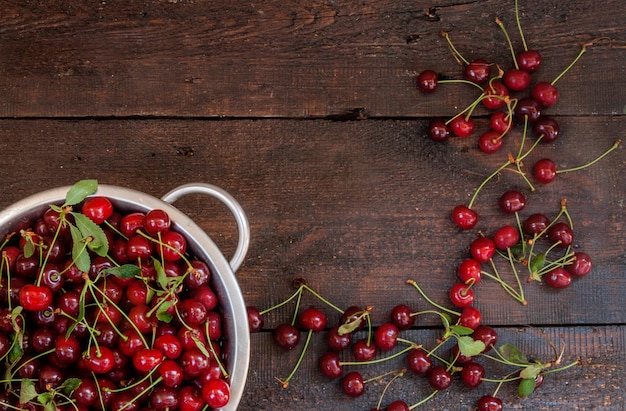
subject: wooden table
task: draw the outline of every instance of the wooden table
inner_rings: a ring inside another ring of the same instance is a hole
[[[253,238],[247,258],[237,274],[247,303],[262,309],[276,304],[293,293],[292,281],[303,276],[310,286],[339,307],[373,305],[373,326],[386,322],[390,308],[402,302],[422,311],[430,307],[405,280],[414,278],[432,299],[450,308],[447,293],[478,229],[487,234],[515,220],[497,210],[496,201],[506,189],[522,189],[529,201],[521,216],[539,212],[554,216],[563,197],[575,223],[575,248],[593,256],[593,272],[559,293],[537,283],[525,285],[528,306],[522,306],[487,279],[475,289],[484,322],[497,329],[500,343],[512,343],[534,357],[549,361],[554,355],[547,338],[563,349],[563,364],[580,358],[582,365],[548,376],[541,388],[527,399],[516,398],[516,387],[507,385],[498,392],[508,410],[623,410],[626,369],[626,317],[623,307],[626,285],[626,244],[624,215],[626,158],[623,146],[591,168],[561,176],[531,193],[516,174],[504,172],[485,187],[475,205],[481,217],[476,229],[461,232],[449,221],[451,207],[466,203],[477,185],[519,147],[522,132],[517,126],[498,153],[486,156],[475,147],[478,135],[487,128],[488,111],[478,108],[474,136],[436,144],[425,135],[432,117],[450,118],[477,97],[476,89],[464,84],[441,84],[437,93],[427,96],[415,89],[415,74],[430,68],[445,78],[460,78],[461,70],[439,32],[448,31],[457,49],[468,59],[483,58],[510,68],[511,55],[494,17],[504,20],[517,51],[521,49],[512,1],[439,2],[397,0],[212,2],[175,0],[147,2],[98,1],[32,2],[11,0],[0,4],[0,208],[41,190],[89,178],[159,196],[180,184],[199,181],[220,185],[238,199],[248,214]],[[540,145],[527,160],[527,166],[541,157],[552,157],[561,169],[590,161],[625,135],[626,9],[622,0],[520,1],[520,19],[529,45],[542,53],[545,62],[532,81],[551,81],[575,58],[582,44],[603,37],[612,39],[596,43],[558,83],[560,101],[545,111],[558,120],[563,134],[555,143]],[[283,352],[272,343],[272,329],[291,317],[288,307],[268,314],[263,332],[252,336],[251,366],[240,410],[349,410],[374,408],[388,379],[369,383],[365,395],[353,400],[342,394],[338,381],[329,381],[317,371],[317,359],[325,350],[323,334],[315,335],[299,370],[286,390],[275,379],[287,376],[301,349]],[[191,196],[176,204],[209,232],[227,257],[233,252],[237,236],[232,217],[223,206]],[[496,384],[484,383],[475,390],[465,389],[455,376],[455,384],[419,409],[470,410],[478,397],[493,392]],[[424,379],[408,375],[389,387],[382,406],[396,398],[412,404],[431,392]],[[421,316],[415,327],[401,335],[431,348],[442,331],[436,316]],[[307,294],[302,304],[324,308],[333,323],[339,316]],[[366,379],[389,367],[380,365],[360,368]],[[506,367],[494,367],[492,378]]]

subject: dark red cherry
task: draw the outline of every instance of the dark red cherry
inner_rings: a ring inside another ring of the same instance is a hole
[[[491,110],[496,110],[502,107],[506,104],[505,97],[509,96],[509,92],[506,86],[502,82],[498,81],[492,81],[485,87],[485,91],[483,93],[482,104],[487,108]]]
[[[430,138],[434,141],[438,142],[442,142],[448,140],[451,134],[450,127],[443,120],[439,119],[435,119],[430,121],[428,128],[428,134]]]
[[[542,112],[542,107],[540,103],[536,100],[532,98],[527,97],[519,100],[514,110],[515,118],[521,122],[526,118],[529,123],[533,123],[538,120],[541,116]]]
[[[476,225],[478,220],[478,216],[477,212],[463,205],[456,205],[452,211],[451,216],[452,221],[460,228],[464,230],[471,229]]]
[[[396,347],[399,330],[397,326],[394,323],[388,322],[384,323],[377,328],[375,332],[375,340],[376,344],[381,350],[386,351],[391,350]]]
[[[573,262],[569,264],[565,267],[570,274],[574,276],[579,277],[586,276],[591,270],[592,266],[592,262],[591,258],[587,253],[578,251],[574,253],[574,258]]]
[[[487,237],[479,237],[472,242],[470,246],[470,253],[472,257],[480,263],[484,263],[490,260],[495,252],[495,245],[491,239]]]
[[[111,202],[107,197],[96,196],[86,199],[82,207],[81,212],[90,219],[96,224],[102,224],[106,220],[112,216],[113,212],[113,206]]]
[[[520,192],[515,190],[509,190],[502,194],[499,200],[499,206],[500,210],[507,214],[513,214],[520,211],[525,207],[526,203],[526,199],[524,195]]]
[[[492,328],[488,326],[484,325],[480,325],[480,326],[476,328],[472,334],[472,338],[475,340],[480,340],[485,344],[485,348],[484,352],[489,351],[497,343],[498,337],[497,332]]]
[[[480,326],[482,320],[482,316],[479,310],[475,308],[470,306],[471,307],[465,307],[461,312],[461,314],[458,320],[458,325],[460,325],[474,330]]]
[[[274,330],[273,335],[274,342],[281,348],[287,350],[293,349],[296,345],[297,346],[300,340],[300,331],[293,325],[286,323],[281,324]]]
[[[520,239],[520,235],[518,229],[510,225],[505,225],[500,228],[494,233],[493,238],[494,243],[496,247],[500,250],[505,250],[514,246],[518,243]]]
[[[512,125],[512,117],[509,112],[503,111],[497,111],[491,115],[490,120],[490,128],[495,131],[501,134],[508,132]]]
[[[415,317],[411,315],[412,309],[408,305],[404,304],[399,304],[392,308],[390,315],[390,318],[393,324],[400,330],[405,330],[411,328],[415,322]]]
[[[550,223],[550,219],[546,216],[539,213],[535,213],[527,217],[523,224],[523,229],[525,233],[532,236],[538,234],[542,233],[547,228]]]
[[[438,75],[435,71],[431,70],[426,70],[418,74],[417,80],[417,86],[419,90],[423,93],[429,94],[435,92],[438,87]]]
[[[464,367],[461,372],[461,378],[464,385],[469,388],[475,388],[480,385],[485,374],[485,369],[480,363],[471,362],[462,366]]]
[[[470,136],[474,129],[474,120],[470,117],[466,118],[465,116],[459,116],[452,119],[449,124],[451,130],[453,134],[459,137],[464,138]]]
[[[553,142],[559,137],[560,133],[560,127],[557,121],[551,117],[541,116],[533,125],[533,133],[537,138],[542,136],[542,142],[548,143]]]
[[[488,130],[481,135],[478,140],[478,145],[481,151],[488,154],[491,154],[499,151],[503,143],[502,134],[498,132],[492,130]]]
[[[361,374],[356,371],[352,371],[344,376],[341,383],[343,392],[350,397],[358,397],[362,395],[365,391],[365,386],[363,378]]]
[[[327,377],[332,379],[340,377],[343,373],[343,371],[338,353],[334,351],[329,351],[323,355],[320,359],[319,364],[320,369],[323,375]]]
[[[433,367],[433,363],[430,357],[429,358],[422,349],[417,348],[410,351],[407,357],[407,365],[410,370],[416,374],[423,376],[428,374]]]
[[[156,238],[158,235],[158,233],[163,233],[169,231],[171,223],[169,216],[164,210],[158,209],[152,209],[146,213],[144,223],[144,228],[147,234],[151,236]]]
[[[428,381],[431,387],[436,390],[440,391],[449,388],[452,383],[452,377],[450,373],[444,366],[438,365],[431,369],[428,375]]]
[[[573,242],[573,238],[574,236],[573,231],[567,223],[563,222],[557,222],[548,229],[548,237],[552,243],[558,243],[560,247],[564,248],[570,246]]]
[[[247,315],[248,319],[249,329],[251,333],[256,333],[262,330],[264,325],[264,321],[263,317],[258,309],[255,307],[248,306],[247,309]]]
[[[569,271],[561,267],[557,267],[544,275],[544,280],[547,285],[552,288],[559,289],[567,288],[572,282],[572,277]]]
[[[502,411],[503,407],[501,400],[493,396],[485,395],[478,400],[477,405],[477,411]]]
[[[487,81],[490,77],[491,70],[491,65],[486,61],[482,59],[475,59],[466,66],[464,70],[464,75],[466,79],[477,84],[481,84]]]
[[[368,343],[368,339],[366,338],[357,340],[352,347],[353,354],[356,361],[363,362],[370,361],[374,359],[378,351],[376,344],[372,341]]]
[[[511,90],[517,91],[521,91],[527,89],[530,85],[531,81],[531,77],[528,71],[523,70],[519,69],[510,69],[505,72],[503,77],[503,81],[506,86]]]
[[[311,330],[315,332],[319,332],[325,329],[327,321],[326,315],[321,310],[311,307],[301,312],[298,317],[298,322],[301,328],[307,330]]]
[[[539,82],[533,86],[532,91],[532,95],[533,99],[537,101],[541,105],[546,108],[554,105],[558,100],[558,92],[557,88],[553,85],[547,82]]]
[[[410,408],[407,403],[401,400],[397,400],[392,402],[386,407],[385,411],[408,411],[411,409]]]
[[[547,158],[538,160],[533,167],[533,177],[539,182],[543,184],[547,184],[553,181],[556,177],[556,165],[554,161]]]
[[[541,54],[535,50],[527,50],[517,55],[516,60],[520,69],[524,70],[530,73],[534,72],[541,66],[542,60]]]
[[[346,333],[340,334],[338,326],[330,328],[327,332],[326,337],[326,341],[329,348],[330,349],[337,352],[342,351],[346,349],[351,346],[352,340],[352,333]]]

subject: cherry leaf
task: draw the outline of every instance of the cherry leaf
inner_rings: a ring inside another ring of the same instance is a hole
[[[349,334],[356,330],[361,324],[362,320],[358,319],[359,320],[349,321],[339,326],[338,331],[338,335],[343,336],[341,335]]]
[[[458,336],[457,339],[459,350],[461,354],[467,357],[473,357],[478,355],[483,352],[486,348],[484,342],[479,340],[475,340],[470,336]]]
[[[468,327],[463,326],[459,325],[452,325],[450,328],[451,332],[459,336],[465,336],[470,335],[472,334],[474,330]]]
[[[520,377],[524,379],[530,379],[534,380],[540,373],[545,367],[544,365],[540,364],[530,364],[524,368],[520,373]]]
[[[20,393],[19,400],[20,404],[26,404],[38,396],[34,381],[29,379],[25,378],[21,380],[20,389]]]
[[[23,333],[14,333],[13,338],[11,350],[9,351],[8,358],[10,363],[12,364],[21,359],[24,353],[23,348]]]
[[[166,323],[170,323],[173,318],[173,317],[170,313],[166,312],[174,305],[174,301],[170,300],[167,300],[160,304],[156,314],[157,319]]]
[[[153,263],[157,277],[157,281],[161,288],[166,289],[168,289],[169,282],[163,266],[162,265],[157,259],[153,259]]]
[[[211,354],[207,349],[205,345],[199,338],[194,335],[192,335],[192,339],[197,347],[201,352],[204,355],[208,357],[211,357]]]
[[[67,378],[58,388],[62,393],[68,396],[81,385],[81,379],[79,378]]]
[[[539,272],[544,266],[546,261],[546,255],[545,253],[541,253],[531,258],[530,263],[531,273],[535,274]]]
[[[97,180],[81,180],[74,184],[69,190],[66,195],[65,202],[62,207],[67,206],[73,205],[77,204],[81,202],[88,196],[95,193],[98,185]]]
[[[88,248],[97,254],[104,257],[108,255],[108,240],[103,230],[88,217],[81,213],[72,212],[76,225],[83,237],[83,239],[91,239],[87,243]]]
[[[506,360],[516,364],[530,364],[525,354],[521,352],[518,348],[509,343],[506,343],[501,346],[499,350],[502,355]]]
[[[141,273],[141,268],[134,264],[124,264],[124,265],[113,267],[107,268],[101,271],[106,275],[112,275],[118,278],[124,279],[131,278],[135,277]]]
[[[90,268],[91,262],[89,254],[86,250],[84,244],[82,235],[78,228],[70,224],[69,226],[72,239],[72,259],[75,265],[80,271],[84,272],[88,272]]]
[[[518,388],[518,395],[522,398],[527,397],[533,393],[534,392],[536,383],[534,378],[525,378],[520,381]]]

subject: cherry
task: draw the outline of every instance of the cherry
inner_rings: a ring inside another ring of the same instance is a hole
[[[502,82],[498,81],[492,81],[485,89],[484,93],[483,91],[482,103],[485,107],[491,110],[496,110],[504,106],[506,102],[504,98],[509,96],[509,92],[506,86]]]
[[[561,267],[557,267],[544,275],[544,280],[547,285],[552,288],[559,289],[567,288],[572,282],[572,277],[569,271]]]
[[[531,81],[531,77],[528,71],[520,69],[512,69],[505,71],[503,78],[504,84],[511,90],[517,91],[521,91],[527,89],[530,85]]]
[[[427,377],[430,386],[434,389],[440,391],[449,388],[452,383],[452,377],[449,371],[442,365],[439,365],[432,368]]]
[[[501,133],[492,130],[488,130],[481,135],[478,140],[478,145],[481,151],[485,153],[490,154],[497,152],[501,148],[503,141]]]
[[[407,365],[410,370],[415,374],[423,376],[428,374],[433,367],[433,363],[430,357],[428,357],[424,351],[418,348],[410,351],[407,356]]]
[[[90,406],[95,402],[98,397],[98,389],[93,379],[94,378],[81,378],[80,383],[76,389],[72,392],[71,397],[80,406]]]
[[[205,262],[198,260],[192,260],[190,263],[192,269],[184,279],[184,283],[188,288],[192,290],[207,284],[211,280],[212,272],[210,268]]]
[[[417,81],[417,86],[419,90],[423,93],[429,94],[435,92],[438,87],[438,75],[435,71],[431,70],[425,70],[418,74]]]
[[[560,127],[557,121],[551,117],[541,116],[533,125],[533,132],[536,137],[542,137],[542,142],[549,143],[554,142],[560,135]]]
[[[452,119],[449,124],[451,132],[458,137],[464,138],[469,136],[473,132],[474,128],[474,122],[472,118],[463,116],[459,116]]]
[[[85,200],[81,209],[81,212],[95,223],[99,225],[112,216],[113,212],[113,206],[111,202],[108,198],[99,196],[95,196]]]
[[[485,395],[478,400],[477,405],[477,411],[502,411],[503,407],[501,400],[493,396]]]
[[[404,304],[398,304],[392,308],[390,314],[390,318],[393,324],[400,330],[405,330],[411,328],[415,322],[415,317],[411,315],[412,311],[408,305]]]
[[[504,134],[504,133],[508,132],[512,125],[512,118],[509,112],[501,111],[497,111],[492,114],[490,118],[490,128],[500,134]]]
[[[159,411],[164,411],[176,409],[178,408],[178,395],[176,389],[160,385],[154,389],[150,395],[150,405],[155,409]],[[226,398],[225,402],[219,402],[220,406],[223,406],[227,404],[229,397]],[[217,381],[224,381],[222,380],[214,380]]]
[[[479,310],[475,308],[470,306],[471,307],[466,307],[462,310],[458,320],[458,325],[459,325],[475,330],[480,325],[482,320],[482,316]]]
[[[157,237],[159,233],[163,233],[169,231],[171,225],[171,221],[169,215],[163,210],[158,209],[154,209],[147,212],[145,216],[144,224],[144,228],[147,234],[153,237]]]
[[[365,390],[365,386],[362,375],[358,371],[353,371],[346,374],[343,378],[341,382],[342,389],[344,393],[350,397],[358,397],[362,395]]]
[[[144,229],[145,218],[145,214],[141,212],[135,212],[124,215],[120,220],[119,225],[119,229],[125,237],[129,237],[135,234],[139,230]]]
[[[175,231],[168,231],[161,235],[161,244],[157,245],[157,252],[167,261],[178,261],[185,254],[187,245],[185,237],[181,234]]]
[[[33,284],[26,284],[19,290],[19,301],[21,306],[28,311],[40,311],[50,306],[53,300],[53,293],[50,288]]]
[[[480,340],[485,344],[485,348],[484,352],[488,351],[496,344],[498,337],[497,332],[492,328],[488,326],[484,325],[480,325],[480,326],[476,328],[472,334],[472,338],[475,340]]]
[[[276,327],[273,333],[273,339],[276,344],[281,348],[286,350],[290,350],[297,346],[300,340],[300,331],[296,327],[292,325],[287,323],[283,323]]]
[[[392,402],[386,407],[386,411],[408,411],[411,409],[410,408],[407,403],[401,400],[397,400]]]
[[[44,364],[38,372],[38,382],[40,390],[48,390],[58,388],[65,379],[63,372],[57,367],[49,364]]]
[[[534,179],[543,184],[547,184],[551,182],[555,179],[556,175],[556,165],[554,161],[548,158],[544,158],[539,160],[534,164],[532,172],[533,172]]]
[[[207,317],[207,311],[204,305],[200,301],[193,299],[184,299],[177,305],[177,309],[180,314],[180,317],[186,325],[195,326],[202,324],[206,321]]]
[[[132,360],[133,365],[135,369],[142,373],[146,373],[151,370],[156,368],[163,360],[163,355],[160,350],[153,348],[145,348],[139,350],[133,355]]]
[[[505,250],[514,246],[519,243],[520,235],[518,229],[510,225],[505,225],[500,228],[494,233],[493,237],[493,241],[497,249],[501,250]]]
[[[464,385],[469,388],[475,388],[480,385],[485,374],[485,369],[481,364],[473,362],[468,363],[470,364],[465,364],[461,372],[461,378]]]
[[[533,86],[532,91],[532,96],[534,100],[535,100],[544,107],[551,107],[557,102],[558,98],[558,91],[556,87],[550,83],[546,82],[539,82]]]
[[[114,354],[112,350],[103,346],[97,347],[92,345],[83,356],[84,365],[87,370],[97,374],[104,374],[112,370],[114,366]]]
[[[300,327],[306,330],[311,330],[317,332],[324,330],[327,322],[326,316],[323,312],[318,309],[310,307],[306,309],[299,314],[298,320]]]
[[[248,306],[246,309],[247,310],[247,314],[249,329],[250,333],[256,333],[260,332],[263,328],[264,324],[264,320],[259,310],[255,307]]]
[[[370,361],[374,359],[378,351],[378,347],[372,342],[368,342],[367,338],[363,338],[358,340],[352,347],[352,351],[356,361],[363,362]]]
[[[592,266],[592,262],[591,258],[587,253],[578,251],[574,253],[574,260],[564,268],[572,275],[578,277],[582,277],[587,275],[591,270]]]
[[[186,377],[198,377],[209,368],[210,364],[210,358],[208,357],[196,346],[185,350],[180,358],[179,363]]]
[[[477,223],[478,219],[478,214],[473,210],[466,206],[462,205],[456,205],[452,211],[451,218],[454,223],[460,228],[464,230],[470,229],[474,227]]]
[[[524,220],[523,227],[524,232],[529,235],[536,235],[543,232],[547,228],[550,223],[550,219],[546,216],[540,213],[536,213],[530,215]]]
[[[377,328],[375,334],[375,340],[376,344],[381,350],[386,351],[391,350],[396,347],[399,330],[397,326],[394,323],[388,322],[384,323]]]
[[[453,363],[458,366],[462,366],[470,363],[473,362],[473,357],[464,355],[460,350],[458,343],[453,346],[451,356]]]
[[[196,387],[190,386],[185,386],[179,390],[179,411],[201,411],[205,404],[200,391]]]
[[[449,292],[449,296],[452,303],[456,306],[461,308],[466,307],[472,305],[475,297],[473,289],[469,286],[463,283],[457,283],[452,286]]]
[[[541,66],[542,60],[541,54],[535,50],[526,50],[516,56],[516,60],[520,68],[521,69],[531,73],[535,71]]]
[[[548,237],[552,243],[557,244],[558,242],[558,246],[564,248],[570,246],[573,242],[573,231],[567,223],[563,222],[558,222],[548,228]]]
[[[40,353],[48,350],[52,348],[55,340],[56,335],[55,331],[49,328],[41,327],[43,328],[37,328],[33,330],[29,337],[30,342],[30,346],[35,352]]]
[[[68,364],[74,363],[78,361],[82,353],[80,342],[75,336],[71,335],[66,337],[65,335],[58,335],[55,340],[55,356],[61,363]]]
[[[467,258],[459,265],[458,270],[458,275],[462,283],[470,285],[479,283],[481,279],[481,269],[480,262],[473,258]]]
[[[338,354],[333,351],[329,351],[320,357],[319,366],[322,374],[331,379],[334,379],[339,377],[343,374],[343,370],[340,362],[340,358]]]
[[[326,337],[326,341],[329,348],[330,349],[337,352],[342,351],[346,349],[351,346],[352,340],[352,333],[347,333],[339,334],[339,326],[331,327],[327,332]]]
[[[204,307],[208,311],[214,310],[218,305],[218,298],[215,292],[212,288],[207,285],[201,285],[197,287],[190,290],[190,297],[201,302]],[[255,320],[252,318],[250,318],[250,314],[255,314],[250,310],[248,320]],[[260,319],[262,320],[262,316]]]
[[[495,252],[495,244],[490,238],[486,237],[479,237],[472,242],[470,246],[470,252],[472,257],[480,263],[486,262],[490,260]]]
[[[346,324],[350,323],[351,324],[356,321],[358,321],[355,331],[361,330],[365,325],[362,317],[361,319],[360,317],[363,311],[360,307],[356,306],[349,306],[344,312],[341,316],[340,321],[342,324]]]
[[[451,134],[450,127],[443,120],[439,119],[435,119],[430,121],[428,128],[428,134],[430,138],[434,141],[438,142],[442,142],[448,140]]]
[[[526,203],[526,199],[524,195],[520,192],[515,190],[509,190],[502,194],[499,200],[498,204],[501,211],[507,214],[513,214],[520,211],[525,207]]]
[[[465,65],[464,74],[465,78],[470,81],[479,84],[486,82],[490,78],[491,70],[491,65],[486,61],[482,59],[475,59],[466,66]]]
[[[176,387],[180,385],[183,381],[184,374],[182,369],[178,363],[170,359],[162,361],[158,367],[157,372],[162,379],[163,383],[166,387]]]
[[[527,97],[519,100],[515,108],[514,113],[517,120],[522,121],[526,118],[529,123],[533,123],[537,121],[541,116],[542,112],[542,107],[540,103],[536,100],[532,98]]]

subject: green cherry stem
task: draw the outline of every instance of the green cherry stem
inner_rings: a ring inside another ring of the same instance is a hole
[[[524,51],[527,51],[528,49],[524,34],[522,28],[520,20],[518,2],[518,0],[515,0],[515,17],[518,29],[523,46]]]
[[[410,345],[399,351],[393,354],[383,357],[378,358],[373,360],[363,361],[350,361],[340,362],[340,365],[345,366],[370,365],[380,363],[399,357],[410,351],[414,349],[420,348],[421,347],[411,342],[410,341]]]
[[[523,305],[527,305],[527,301],[525,300],[523,287],[517,270],[515,265],[514,260],[511,249],[507,247],[507,253],[509,262],[516,281],[519,292],[518,294],[520,302]]]
[[[278,304],[268,308],[260,312],[261,315],[264,315],[287,304],[288,303],[302,293],[303,287],[303,285],[302,285],[298,287],[298,288],[290,297]]]
[[[283,388],[287,388],[291,379],[292,379],[301,363],[307,350],[309,344],[314,330],[309,329],[305,343],[298,359],[290,374],[283,380],[276,378],[281,384]]]
[[[383,399],[388,389],[394,381],[395,381],[405,375],[406,369],[403,369],[399,371],[391,371],[383,375],[383,377],[387,375],[395,374],[391,379],[385,386],[379,398],[376,409],[381,409]]]
[[[517,62],[515,52],[510,38],[507,31],[504,26],[504,24],[497,16],[495,19],[496,24],[500,27],[504,35],[509,47],[511,53],[515,68],[519,70],[519,66]]]
[[[484,88],[478,84],[475,83],[471,81],[464,79],[450,79],[448,80],[444,79],[442,80],[438,80],[438,83],[441,84],[449,83],[449,84],[453,83],[468,84],[473,86],[477,88],[482,92],[484,92]]]
[[[432,399],[432,398],[440,391],[436,390],[432,392],[428,395],[428,396],[421,400],[409,406],[409,410],[412,410],[422,405]]]
[[[303,286],[305,290],[306,290],[312,294],[325,304],[337,311],[341,314],[345,313],[343,312],[345,311],[333,304],[321,295],[315,291],[310,287],[308,285],[304,284]]]
[[[579,166],[566,169],[557,169],[556,172],[558,174],[581,170],[590,166],[594,164],[602,159],[613,151],[618,148],[621,143],[621,139],[617,139],[614,143],[609,149],[599,156],[590,162],[586,164]]]
[[[456,48],[451,41],[448,33],[444,31],[440,31],[440,35],[446,39],[447,43],[450,48],[455,59],[459,64],[462,64],[469,65],[469,61],[463,57],[463,56]]]
[[[460,313],[445,307],[435,302],[429,298],[417,283],[415,280],[410,279],[406,281],[406,283],[413,286],[422,296],[426,301],[435,307],[450,314],[457,316],[457,317],[460,316]]]
[[[502,165],[488,176],[476,189],[473,194],[467,207],[471,209],[478,195],[478,194],[487,183],[496,176],[502,171],[510,165],[511,165],[511,161],[508,161]]]

